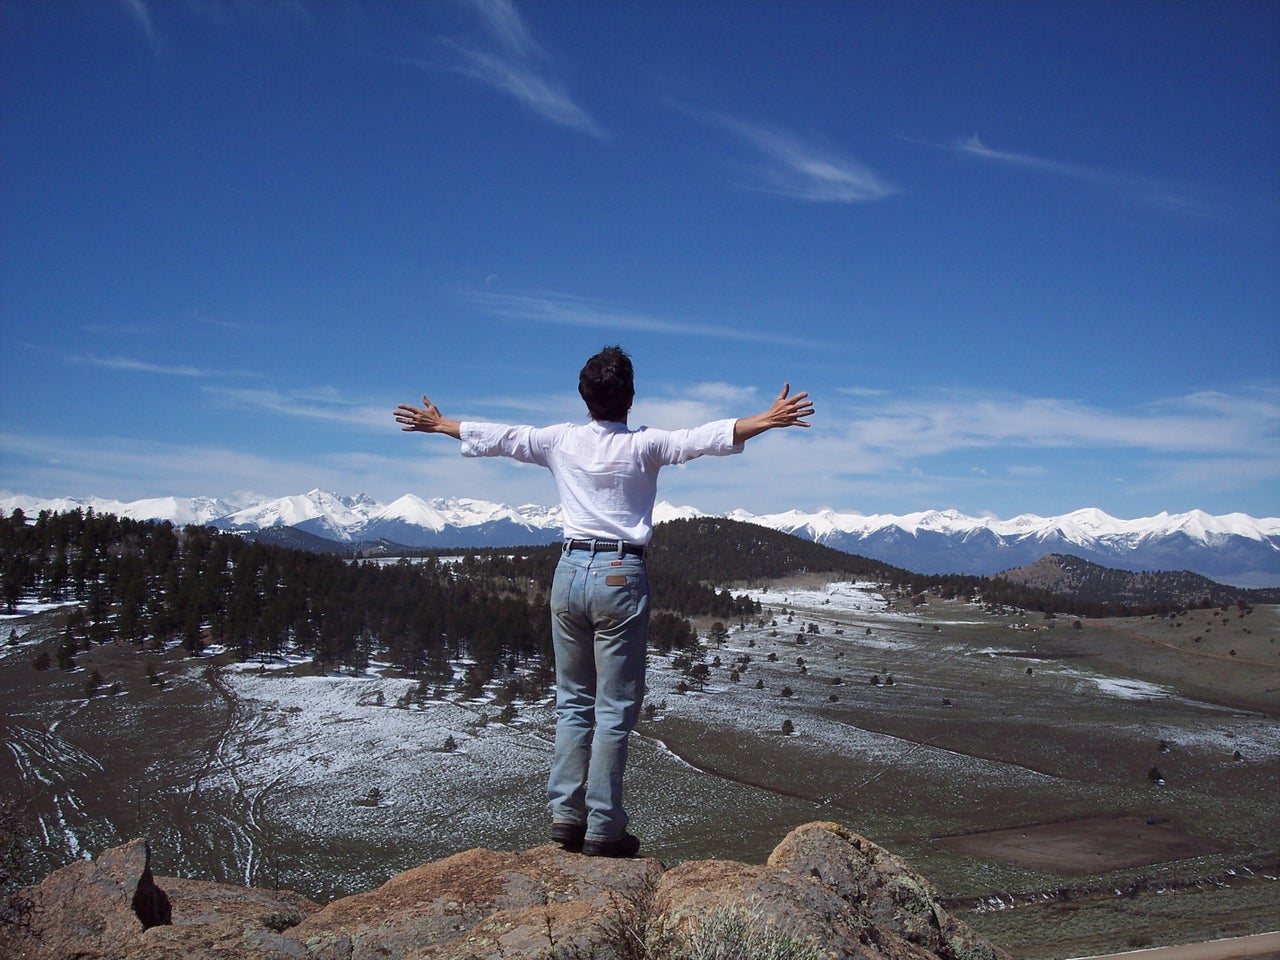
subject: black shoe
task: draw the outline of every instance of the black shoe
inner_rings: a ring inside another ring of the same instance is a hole
[[[553,822],[551,828],[551,838],[553,842],[557,843],[565,850],[576,852],[582,849],[586,831],[585,824],[566,822]]]
[[[637,856],[640,848],[640,841],[637,837],[625,832],[622,836],[614,840],[607,841],[585,840],[580,851],[586,856],[600,857],[628,858]]]

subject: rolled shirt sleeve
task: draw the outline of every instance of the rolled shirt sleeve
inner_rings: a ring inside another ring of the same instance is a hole
[[[742,453],[745,443],[734,444],[733,438],[736,419],[727,419],[711,422],[694,428],[666,431],[642,427],[637,433],[641,438],[653,434],[652,448],[659,456],[658,462],[662,465],[680,464],[704,455],[722,456]]]
[[[507,457],[523,462],[549,466],[549,455],[555,444],[555,438],[569,425],[541,428],[482,422],[465,421],[460,424],[461,453],[465,457]]]

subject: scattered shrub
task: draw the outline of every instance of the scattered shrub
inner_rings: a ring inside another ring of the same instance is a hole
[[[747,905],[724,905],[714,909],[674,937],[663,937],[664,942],[644,955],[653,958],[662,957],[671,960],[729,960],[733,958],[749,958],[753,960],[819,960],[826,954],[806,940],[780,930],[772,919],[765,918],[758,907]]]
[[[20,817],[22,805],[17,799],[0,798],[0,941],[7,931],[38,933],[33,926],[35,902],[21,893],[25,878],[21,875],[27,866],[30,841]]]

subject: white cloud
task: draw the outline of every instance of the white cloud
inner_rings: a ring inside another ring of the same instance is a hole
[[[595,137],[601,137],[605,134],[589,114],[574,101],[561,82],[549,75],[549,57],[532,36],[511,0],[471,0],[470,5],[480,17],[492,47],[484,49],[452,39],[441,41],[452,54],[450,66],[457,71],[511,96],[539,116],[552,122]]]
[[[728,326],[663,319],[639,312],[593,303],[582,298],[556,293],[505,294],[487,291],[475,291],[464,296],[468,301],[489,315],[509,320],[612,330],[627,330],[683,336],[693,336],[747,342],[813,346],[810,342],[794,337],[754,331],[741,326]]]
[[[81,325],[80,329],[85,333],[98,336],[120,337],[149,335],[154,332],[152,328],[135,324],[108,325],[104,324],[91,323]]]
[[[229,406],[251,409],[284,417],[326,421],[362,427],[396,427],[392,414],[395,405],[379,405],[366,400],[355,400],[346,397],[333,388],[316,388],[283,392],[266,389],[240,389],[217,387],[206,387],[203,392]]]
[[[690,386],[687,391],[691,396],[711,402],[736,404],[747,403],[755,404],[758,391],[756,387],[743,387],[723,382],[707,382]]]
[[[1124,476],[1121,496],[1147,513],[1213,498],[1230,510],[1270,515],[1280,472],[1276,392],[1266,389],[1159,399],[1134,409],[1116,411],[1061,398],[946,394],[911,398],[824,396],[811,430],[776,431],[748,443],[745,455],[663,471],[661,498],[715,512],[741,507],[759,513],[824,506],[885,512],[970,504],[970,511],[1012,503],[1046,514],[1095,505],[1121,488],[1105,478]],[[246,488],[276,496],[322,487],[345,493],[367,492],[386,502],[408,491],[425,496],[467,495],[514,504],[555,502],[555,489],[545,471],[504,461],[465,461],[449,439],[398,433],[387,406],[347,397],[329,387],[306,391],[209,391],[224,401],[282,418],[293,416],[353,426],[364,433],[354,448],[330,442],[326,451],[276,455],[269,449],[241,449],[108,437],[0,435],[0,482],[7,488],[33,495],[107,496],[125,500],[157,495],[222,495]],[[638,398],[631,423],[674,428],[753,412],[767,403],[760,390],[707,381]],[[504,397],[485,398],[496,419],[540,423],[583,418],[580,401],[565,391],[510,417],[516,404]]]
[[[526,60],[545,59],[545,53],[529,32],[513,3],[508,0],[471,0],[471,6],[485,22],[492,37],[508,55]]]
[[[765,163],[754,168],[753,188],[791,198],[814,202],[856,203],[878,200],[898,192],[897,188],[863,164],[834,150],[820,146],[782,128],[742,121],[722,114],[710,114],[706,119],[737,136],[756,151]]]
[[[76,358],[72,358],[73,362],[79,362],[104,368],[135,372],[199,378],[209,377],[213,375],[210,371],[187,365],[172,365],[160,364],[128,357],[99,357],[92,354]]]
[[[1205,455],[1236,451],[1262,454],[1268,447],[1274,452],[1280,409],[1264,395],[1202,395],[1164,400],[1134,411],[1109,410],[1066,399],[1042,397],[993,397],[967,393],[936,397],[891,399],[881,404],[869,399],[855,405],[843,430],[848,443],[857,448],[898,459],[938,455],[972,448],[1124,448]]]
[[[230,378],[253,378],[261,375],[249,370],[230,370],[199,367],[187,364],[169,364],[125,356],[114,356],[106,357],[93,354],[84,354],[64,358],[66,362],[93,366],[105,369],[135,373],[203,379]]]
[[[0,461],[5,464],[2,486],[30,496],[95,496],[126,501],[155,496],[217,496],[242,501],[250,490],[255,497],[286,496],[319,487],[347,494],[366,492],[385,503],[411,490],[429,496],[449,496],[473,489],[468,484],[477,477],[467,469],[474,463],[459,456],[456,442],[444,438],[407,435],[399,456],[353,451],[291,457],[211,445],[170,443],[109,436],[86,438],[46,435],[0,434]],[[503,490],[517,502],[522,502],[514,483]]]
[[[952,143],[951,150],[982,160],[1035,171],[1053,176],[1098,184],[1116,191],[1122,197],[1149,205],[1170,213],[1203,219],[1222,220],[1225,215],[1223,209],[1187,189],[1150,178],[1133,176],[1118,172],[989,147],[975,133]]]
[[[1220,494],[1224,492],[1246,491],[1268,485],[1273,489],[1280,487],[1280,457],[1231,457],[1224,456],[1180,460],[1164,459],[1147,461],[1142,464],[1151,479],[1133,483],[1130,488],[1134,493],[1158,497],[1172,490]]]
[[[723,403],[691,397],[661,398],[638,397],[628,422],[633,426],[645,425],[665,429],[678,429],[693,426],[734,415],[729,413]],[[745,413],[755,411],[739,411]]]
[[[1226,491],[1256,494],[1280,478],[1280,446],[1276,443],[1278,419],[1265,391],[1165,399],[1130,410],[1110,410],[1060,398],[999,396],[965,393],[901,398],[833,395],[822,398],[810,431],[786,431],[749,444],[743,466],[705,474],[694,470],[679,476],[679,492],[706,510],[758,505],[763,512],[792,507],[810,508],[833,504],[844,510],[891,503],[897,511],[969,501],[1017,498],[1035,503],[1056,499],[1062,512],[1102,499],[1098,476],[1126,475],[1125,496],[1157,501],[1150,511],[1168,508],[1171,496],[1189,502]],[[694,405],[687,397],[684,405],[670,407],[686,421],[701,413],[722,417],[743,412]],[[786,495],[779,500],[779,478],[785,479]]]
[[[1040,478],[1049,475],[1049,469],[1042,465],[1024,464],[1016,464],[1009,467],[1006,472],[1009,476],[1017,478]]]
[[[119,0],[125,11],[138,25],[142,30],[149,43],[158,51],[160,47],[160,40],[153,23],[149,6],[145,0]]]
[[[570,392],[547,393],[527,396],[511,395],[487,395],[471,398],[469,404],[483,412],[451,411],[447,415],[466,420],[497,416],[505,422],[514,418],[523,423],[544,424],[571,421],[584,415],[584,404],[576,391]]]
[[[1105,175],[1100,171],[1094,171],[1084,167],[1011,151],[997,150],[986,146],[976,133],[955,142],[954,149],[961,153],[985,160],[1037,170],[1048,173],[1082,179],[1103,179]]]

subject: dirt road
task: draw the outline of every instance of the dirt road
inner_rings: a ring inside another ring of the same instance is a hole
[[[1080,958],[1080,960],[1160,960],[1238,960],[1242,958],[1280,958],[1280,931],[1265,934],[1186,945],[1146,949],[1090,958]]]

